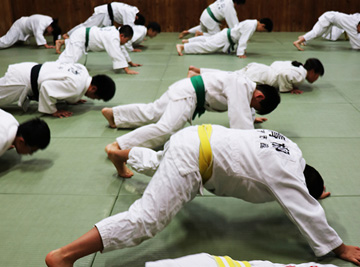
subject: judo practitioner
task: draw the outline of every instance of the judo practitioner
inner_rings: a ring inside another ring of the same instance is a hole
[[[180,57],[183,55],[183,50],[187,54],[204,54],[217,52],[221,51],[229,54],[236,50],[234,49],[237,45],[236,54],[239,58],[246,58],[246,53],[247,43],[255,31],[262,32],[266,31],[271,32],[273,27],[273,24],[271,20],[267,18],[264,18],[259,20],[245,20],[236,25],[234,28],[228,28],[224,29],[220,32],[214,35],[208,36],[199,36],[191,38],[187,40],[183,40],[184,45],[178,44],[175,46]]]
[[[134,33],[131,39],[127,42],[124,45],[127,50],[127,51],[134,52],[140,52],[143,51],[139,48],[134,48],[135,45],[135,47],[139,47],[146,37],[152,38],[157,36],[161,31],[161,28],[159,24],[155,22],[150,22],[147,27],[146,27],[142,25],[136,25],[132,26]]]
[[[58,20],[45,15],[34,14],[28,17],[22,17],[14,22],[14,23],[6,34],[0,38],[0,49],[7,48],[13,45],[19,41],[27,41],[30,36],[34,36],[38,46],[43,46],[46,48],[54,48],[56,46],[48,45],[44,35],[52,35],[54,38],[54,44],[58,37],[61,33],[61,29],[58,25]]]
[[[298,50],[303,51],[302,45],[306,45],[311,40],[321,36],[328,31],[330,27],[335,26],[345,31],[349,39],[351,47],[354,49],[360,49],[360,13],[351,14],[351,15],[334,11],[328,11],[323,14],[319,17],[318,22],[314,25],[313,29],[302,36],[299,36],[297,40],[293,42],[294,45]]]
[[[15,148],[18,154],[27,154],[31,155],[39,149],[45,149],[48,145],[50,141],[50,130],[46,122],[37,118],[30,120],[19,125],[18,121],[10,114],[0,109],[0,156],[2,156],[6,151],[10,149]]]
[[[114,70],[124,70],[126,74],[139,74],[136,71],[129,69],[129,65],[133,67],[141,66],[141,64],[133,63],[126,49],[123,45],[131,39],[133,35],[133,29],[128,25],[124,25],[118,31],[114,26],[101,28],[95,27],[86,28],[82,27],[78,28],[67,40],[56,40],[56,50],[60,55],[57,62],[66,63],[77,63],[81,57],[89,51],[106,51],[112,60]],[[65,50],[61,53],[60,50],[62,45],[65,45]]]
[[[281,93],[290,92],[293,94],[300,94],[304,92],[297,87],[306,79],[310,83],[315,82],[319,77],[324,75],[324,68],[320,60],[316,58],[308,58],[304,64],[297,61],[275,61],[269,66],[258,63],[250,63],[243,68],[234,72],[243,75],[244,75],[257,84],[267,84],[278,88]],[[190,65],[187,77],[190,77],[211,71],[219,71],[215,69],[199,68]]]
[[[339,28],[335,26],[332,26],[321,36],[325,39],[332,41],[337,41],[344,32],[345,34],[345,39],[348,40],[347,34],[346,34],[344,30]]]
[[[91,27],[95,26],[100,27],[109,26],[113,26],[115,22],[120,25],[130,25],[130,26],[141,23],[135,23],[139,11],[137,7],[129,5],[124,3],[116,2],[111,2],[113,3],[105,4],[101,5],[94,8],[94,12],[91,17],[90,17],[84,22],[71,29],[68,33],[63,36],[66,40],[75,30],[81,27]]]
[[[360,255],[360,247],[345,245],[333,228],[329,226],[323,209],[317,199],[327,197],[330,192],[325,192],[323,179],[317,171],[306,163],[298,146],[280,133],[269,130],[251,130],[229,129],[221,126],[204,125],[188,127],[172,136],[162,153],[145,148],[134,148],[130,150],[113,150],[109,154],[113,162],[120,164],[125,162],[137,171],[148,174],[155,172],[141,198],[134,202],[128,210],[107,218],[99,222],[87,233],[71,243],[49,253],[46,258],[47,266],[72,266],[77,259],[98,251],[106,252],[138,245],[143,241],[154,236],[166,227],[180,210],[198,194],[203,194],[204,188],[217,196],[235,197],[251,203],[261,203],[277,201],[291,221],[297,226],[317,256],[322,256],[332,251],[341,258],[359,265]]]
[[[329,264],[321,264],[313,262],[304,263],[298,264],[285,264],[273,263],[269,261],[256,260],[248,261],[244,261],[234,260],[228,256],[214,256],[207,253],[200,253],[173,259],[167,259],[150,262],[146,262],[145,267],[231,267],[229,266],[238,267],[316,267],[336,267],[335,265]]]
[[[221,31],[220,26],[223,20],[225,20],[229,28],[235,27],[239,22],[237,15],[236,8],[235,10],[235,5],[245,4],[246,0],[217,0],[207,7],[202,13],[200,19],[200,25],[187,30],[182,31],[179,36],[180,39],[186,35],[190,33],[199,34],[203,33],[213,35]]]
[[[169,88],[159,99],[152,103],[146,104],[136,104],[122,105],[111,108],[105,108],[101,111],[112,128],[132,128],[141,127],[117,138],[114,144],[123,150],[137,146],[155,148],[163,145],[171,135],[182,128],[187,122],[191,122],[197,115],[201,115],[206,110],[216,112],[223,112],[228,111],[229,124],[231,128],[254,129],[254,120],[252,109],[253,108],[260,114],[267,114],[273,111],[280,102],[280,97],[277,89],[267,85],[257,85],[249,79],[243,76],[219,71],[220,72],[205,73],[199,76],[183,79],[169,86]],[[122,176],[125,174],[118,174]]]
[[[98,75],[91,77],[85,67],[80,64],[70,64],[54,62],[47,62],[40,64],[33,62],[24,62],[10,65],[4,77],[0,78],[0,107],[15,102],[26,111],[29,105],[31,100],[38,101],[38,112],[49,114],[59,118],[72,116],[72,112],[61,110],[57,110],[56,103],[59,101],[65,101],[71,104],[83,103],[87,101],[81,99],[84,95],[92,99],[101,99],[108,102],[115,94],[115,83],[111,78],[105,75]]]

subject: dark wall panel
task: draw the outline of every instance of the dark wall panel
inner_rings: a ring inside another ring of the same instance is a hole
[[[274,31],[297,31],[304,32],[310,30],[317,19],[323,12],[333,10],[349,13],[360,12],[360,0],[275,0],[271,1],[267,0],[247,0],[247,4],[237,7],[238,15],[240,20],[267,17],[273,18],[274,24]],[[59,18],[61,27],[66,31],[85,20],[93,13],[94,6],[112,2],[108,0],[64,0],[60,1],[50,0],[0,0],[0,14],[2,18],[0,25],[0,35],[4,34],[15,20],[23,16],[27,16],[33,14],[44,14]],[[198,24],[200,15],[203,9],[213,1],[207,0],[125,0],[122,2],[137,6],[141,13],[145,15],[147,21],[156,21],[161,24],[163,31],[169,32],[176,31],[180,31],[189,28]]]

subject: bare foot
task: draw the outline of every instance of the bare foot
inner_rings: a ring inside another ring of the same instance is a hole
[[[121,160],[121,159],[119,156],[119,152],[122,151],[117,143],[117,141],[106,146],[105,151],[107,152],[108,156],[108,157],[112,162],[117,170],[119,176],[125,178],[130,178],[135,174],[126,166],[125,161]]]
[[[55,45],[56,43],[55,47],[56,51],[57,54],[61,54],[61,46],[63,45],[64,41],[62,40],[56,40]]]
[[[185,30],[183,31],[179,34],[179,39],[181,39],[188,34],[189,34],[189,31]]]
[[[183,39],[182,42],[183,44],[188,43],[189,43],[189,40],[185,39]]]
[[[184,49],[184,45],[178,44],[176,46],[177,51],[179,56],[183,56],[182,50],[183,52]]]
[[[108,122],[110,127],[113,128],[117,128],[114,121],[113,111],[112,108],[103,108],[102,111],[103,116],[107,119]]]
[[[198,76],[200,74],[194,71],[190,70],[189,69],[187,76],[187,78],[190,78],[194,76]]]
[[[196,30],[195,36],[202,36],[203,34],[203,32],[197,31]]]
[[[66,259],[65,258],[62,254],[61,251],[61,249],[56,249],[58,250],[54,250],[47,254],[46,258],[45,259],[46,265],[50,267],[72,267],[74,262],[71,261]]]
[[[300,51],[304,51],[303,47],[302,49],[301,46],[301,41],[299,40],[295,41],[294,40],[293,45]]]
[[[63,34],[62,36],[64,39],[68,39],[69,37],[70,36],[66,33],[67,34]]]

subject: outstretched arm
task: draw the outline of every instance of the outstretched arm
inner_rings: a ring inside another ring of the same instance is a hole
[[[345,245],[343,242],[340,246],[333,250],[333,251],[337,256],[338,257],[346,261],[348,261],[360,266],[360,248],[356,246],[353,246]]]

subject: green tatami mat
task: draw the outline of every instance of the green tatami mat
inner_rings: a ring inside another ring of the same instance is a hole
[[[145,47],[141,53],[130,53],[132,61],[144,65],[133,69],[140,72],[136,75],[113,72],[111,60],[106,52],[89,52],[86,64],[90,75],[105,74],[114,79],[117,89],[115,96],[108,102],[87,99],[87,103],[80,105],[59,104],[59,108],[74,112],[73,117],[61,119],[39,113],[36,102],[32,102],[29,111],[25,114],[15,103],[2,108],[14,115],[20,123],[38,115],[48,123],[52,133],[51,143],[47,149],[30,156],[18,156],[14,150],[6,152],[0,159],[0,267],[33,267],[44,266],[44,260],[47,253],[72,241],[92,228],[95,223],[109,215],[127,210],[132,203],[141,196],[150,178],[136,173],[131,180],[120,179],[104,150],[105,146],[131,129],[111,129],[101,113],[102,108],[125,104],[152,102],[161,96],[171,84],[186,77],[189,66],[223,69],[228,71],[237,70],[252,62],[268,64],[280,60],[296,60],[303,63],[309,58],[315,57],[321,60],[325,68],[325,75],[312,84],[305,81],[299,88],[305,91],[302,95],[281,94],[281,103],[274,112],[266,116],[268,121],[255,127],[272,129],[283,133],[299,145],[307,162],[317,168],[324,178],[326,187],[333,195],[322,202],[329,222],[348,245],[360,245],[359,226],[360,179],[358,169],[360,154],[360,81],[359,68],[360,52],[351,49],[348,41],[331,42],[317,39],[307,45],[304,52],[298,52],[292,43],[301,33],[255,33],[247,46],[247,58],[241,60],[234,55],[221,54],[178,56],[174,45],[181,43],[177,33],[163,33],[144,42]],[[79,261],[74,266],[89,267],[129,266],[144,267],[145,261],[177,257],[202,252],[218,255],[228,255],[236,259],[245,260],[259,259],[282,263],[298,263],[310,261],[318,261],[346,267],[355,266],[330,255],[318,260],[297,228],[286,216],[277,203],[254,205],[236,199],[215,197],[207,191],[204,197],[198,197],[184,207],[165,230],[136,247],[105,253],[94,254]],[[30,61],[40,62],[57,60],[54,49],[37,49],[32,41],[30,45],[19,45],[0,51],[0,76],[4,75],[9,64]],[[207,113],[195,119],[192,124],[212,123],[229,126],[227,113]],[[84,56],[79,63],[86,61]]]

